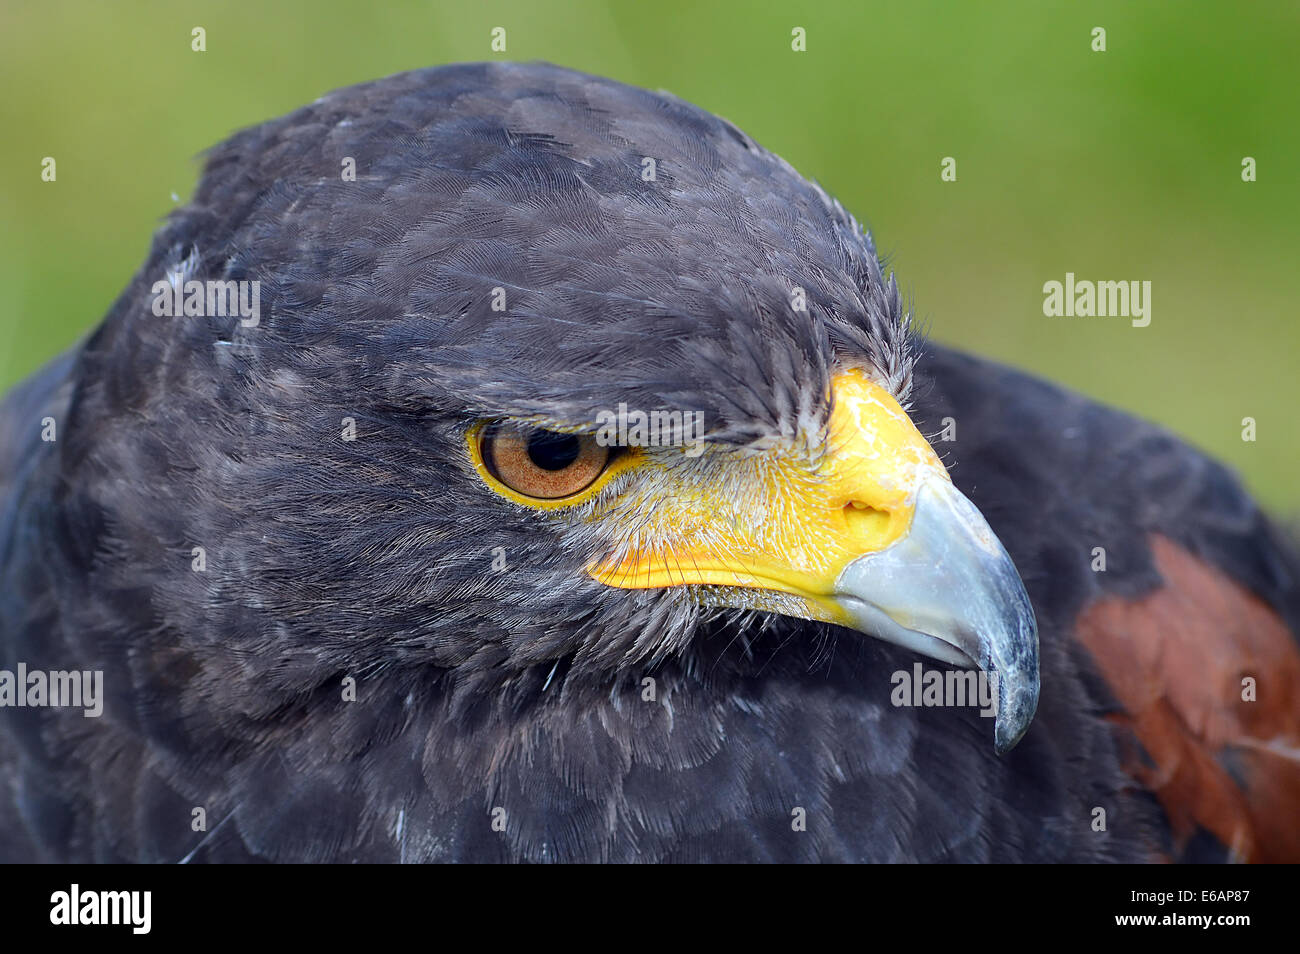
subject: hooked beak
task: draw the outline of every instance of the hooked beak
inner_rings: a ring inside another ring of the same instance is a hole
[[[710,605],[753,608],[844,625],[956,666],[978,668],[989,674],[996,690],[995,746],[1003,754],[1023,736],[1036,710],[1039,688],[1037,626],[1032,607],[1013,562],[978,510],[952,484],[945,467],[891,393],[858,370],[838,374],[832,384],[833,402],[824,454],[813,462],[788,460],[727,464],[732,481],[719,480],[716,465],[707,479],[691,484],[681,469],[667,470],[627,509],[639,515],[634,537],[587,572],[609,586],[636,589],[701,584],[701,598]]]
[[[862,631],[953,665],[979,669],[996,677],[997,701],[994,744],[999,754],[1009,751],[1025,733],[1035,712],[1039,693],[1038,637],[1035,616],[1015,565],[976,507],[948,481],[931,478],[922,483],[908,534],[883,550],[854,559],[840,573],[832,598]]]

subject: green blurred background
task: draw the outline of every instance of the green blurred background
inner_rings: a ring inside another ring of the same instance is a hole
[[[674,93],[728,118],[830,190],[873,231],[934,337],[1023,367],[1167,425],[1236,467],[1265,502],[1286,515],[1299,513],[1296,301],[1300,231],[1300,3],[1019,2],[548,2],[290,3],[48,2],[0,6],[0,126],[5,141],[0,156],[0,389],[6,389],[83,335],[98,320],[141,262],[159,219],[195,186],[199,153],[234,130],[289,111],[336,87],[430,64],[493,58],[542,59]],[[1043,283],[1071,271],[1084,280],[1152,280],[1153,321],[1139,330],[1124,319],[1051,319],[1042,315]],[[507,28],[507,53],[490,52],[490,29]],[[57,158],[57,183],[39,180],[43,156]],[[940,161],[956,157],[958,181],[940,182]],[[1258,161],[1258,182],[1241,181],[1242,156]],[[190,51],[193,26],[207,29],[207,52]],[[791,52],[791,28],[807,30],[807,52]],[[1107,29],[1107,52],[1090,50],[1094,26]],[[1241,419],[1258,420],[1257,442],[1241,440]]]

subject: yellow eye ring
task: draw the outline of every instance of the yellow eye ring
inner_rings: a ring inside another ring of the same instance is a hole
[[[510,475],[519,483],[527,483],[518,478],[526,476],[521,470],[528,465],[521,458],[522,436],[531,432],[559,436],[559,432],[493,420],[478,421],[467,430],[466,439],[470,460],[482,480],[496,493],[516,503],[535,509],[550,510],[573,506],[591,498],[603,488],[613,476],[635,465],[640,459],[640,448],[607,448],[608,454],[596,476],[570,493],[563,493],[564,484],[536,469],[535,487],[539,495],[526,493],[507,483],[500,472],[503,459],[509,460]],[[573,436],[583,441],[577,448],[574,465],[580,468],[589,468],[592,464],[591,436],[574,432]],[[494,453],[493,448],[486,446],[499,427],[515,434],[505,441],[508,452],[504,455]]]

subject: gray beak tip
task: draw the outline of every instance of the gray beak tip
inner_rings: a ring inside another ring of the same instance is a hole
[[[1037,646],[1037,626],[1033,625],[1027,637],[1022,637],[1021,651],[1001,660],[1007,669],[999,673],[998,686],[999,699],[995,725],[995,750],[998,755],[1004,755],[1017,745],[1028,729],[1036,713],[1040,692],[1040,681]]]
[[[1004,755],[1016,746],[1026,733],[1033,718],[1036,706],[1012,706],[1011,711],[1001,710],[995,720],[995,751],[999,756]]]
[[[1025,730],[1021,728],[1017,734],[1013,734],[1014,730],[1011,729],[1007,723],[1000,722],[997,727],[995,735],[995,751],[997,755],[1001,756],[1006,754],[1017,745]]]
[[[995,723],[995,750],[1000,756],[1010,751],[1025,734],[1035,714],[1039,695],[1039,644],[1035,614],[1015,565],[978,510],[949,483],[931,480],[922,486],[909,534],[885,550],[856,559],[840,575],[836,593],[860,630],[957,666],[969,665],[997,675],[997,713]]]

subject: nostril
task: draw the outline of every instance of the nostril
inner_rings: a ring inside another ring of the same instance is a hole
[[[861,501],[854,500],[843,507],[844,518],[851,532],[859,534],[874,534],[881,531],[890,521],[890,516],[888,512]]]

